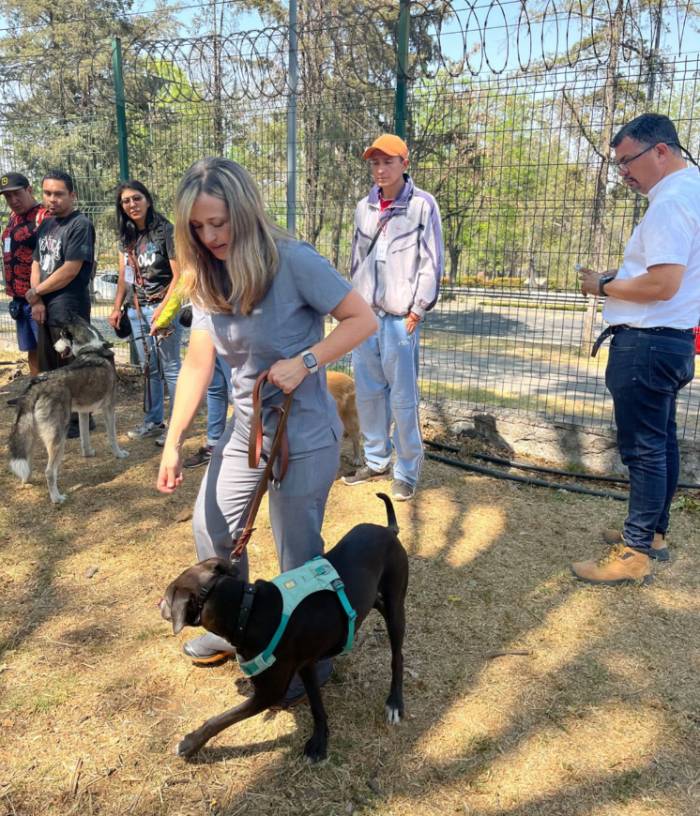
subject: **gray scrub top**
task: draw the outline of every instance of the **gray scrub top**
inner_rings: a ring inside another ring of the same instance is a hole
[[[252,392],[257,376],[278,360],[292,358],[320,341],[324,335],[324,316],[333,311],[351,290],[351,285],[309,244],[290,239],[278,241],[279,268],[266,295],[247,317],[237,313],[215,313],[193,306],[192,330],[207,330],[218,353],[232,368],[232,386],[234,435],[248,440],[252,410]],[[333,444],[342,437],[342,429],[333,397],[327,392],[325,370],[322,366],[317,373],[308,375],[295,391],[287,426],[290,456]],[[265,431],[264,450],[268,450],[278,419],[278,413],[269,409],[284,402],[283,391],[270,384],[263,386],[263,420]]]

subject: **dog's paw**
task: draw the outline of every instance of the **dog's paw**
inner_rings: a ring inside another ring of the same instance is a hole
[[[398,725],[401,721],[403,715],[403,711],[397,706],[393,704],[387,703],[385,706],[385,711],[387,723],[391,725]]]
[[[184,758],[189,758],[196,754],[202,746],[201,742],[195,738],[193,734],[188,734],[180,741],[176,747],[175,752],[176,755]]]
[[[119,459],[123,459],[128,457],[129,456],[129,452],[123,449],[118,449],[115,453],[115,457]]]
[[[91,449],[83,450],[82,453],[83,457],[88,458],[94,457],[96,456],[96,452],[94,449],[90,448]]]
[[[304,758],[311,764],[315,764],[327,759],[327,739],[321,739],[313,737],[307,741],[304,750]]]
[[[66,501],[67,496],[63,494],[58,493],[50,497],[52,502],[56,505],[60,505]]]

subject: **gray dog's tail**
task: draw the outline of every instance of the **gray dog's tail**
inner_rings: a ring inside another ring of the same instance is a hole
[[[387,527],[398,535],[399,531],[399,527],[396,518],[393,504],[389,496],[383,493],[375,493],[385,504],[387,512]]]
[[[14,474],[20,478],[23,483],[27,482],[31,474],[31,455],[34,438],[34,419],[33,412],[35,400],[25,397],[20,400],[17,415],[9,439],[10,467]]]

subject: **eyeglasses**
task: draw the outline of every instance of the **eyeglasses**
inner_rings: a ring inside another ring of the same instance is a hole
[[[144,200],[144,196],[141,194],[134,194],[133,196],[121,199],[120,202],[122,206],[126,206],[130,203],[139,203]]]
[[[649,151],[656,147],[656,143],[649,146],[637,154],[629,158],[625,158],[618,161],[612,160],[610,163],[613,168],[618,171],[625,171],[631,163]]]

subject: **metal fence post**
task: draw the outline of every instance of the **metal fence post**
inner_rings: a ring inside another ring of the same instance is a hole
[[[286,223],[287,229],[292,235],[296,235],[297,187],[297,105],[298,83],[298,50],[297,27],[297,0],[289,0],[289,41],[288,48],[289,70],[289,99],[287,117],[287,179],[286,202]]]
[[[409,28],[410,18],[410,0],[400,0],[400,7],[398,27],[397,68],[395,99],[394,133],[405,140],[406,134],[406,125],[408,66]]]
[[[128,156],[128,143],[123,76],[121,42],[119,37],[112,37],[112,57],[113,79],[115,94],[115,105],[117,132],[120,182],[126,181],[130,178]],[[139,366],[139,358],[132,332],[129,338],[130,364]]]
[[[129,177],[127,129],[125,106],[125,100],[122,65],[122,59],[121,42],[119,37],[113,37],[112,42],[112,56],[113,78],[115,94],[115,103],[120,174],[120,180],[125,182]]]

